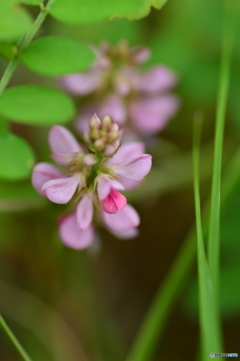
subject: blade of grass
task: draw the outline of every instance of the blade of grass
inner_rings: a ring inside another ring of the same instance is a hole
[[[8,337],[19,353],[24,361],[32,361],[32,360],[22,346],[13,333],[6,323],[2,316],[0,314],[0,325]]]
[[[226,16],[224,29],[222,49],[220,71],[220,77],[217,100],[215,137],[214,144],[213,173],[212,178],[211,203],[208,240],[208,257],[209,267],[215,290],[216,298],[216,305],[217,303],[219,283],[220,255],[220,202],[221,180],[222,155],[224,131],[224,127],[226,110],[230,79],[230,69],[233,46],[234,29],[236,20],[237,8],[237,0],[228,0],[226,3]]]
[[[174,262],[163,282],[160,286],[152,303],[140,327],[133,344],[125,361],[150,361],[153,355],[160,343],[164,328],[172,310],[179,297],[189,275],[196,253],[196,235],[195,226],[190,229],[190,230]],[[226,205],[233,191],[240,179],[240,149],[238,149],[232,157],[224,172],[222,192],[221,203],[222,208]],[[203,210],[203,231],[206,235],[209,215],[209,201],[207,201]]]
[[[197,242],[198,275],[199,285],[199,304],[200,312],[199,310],[202,351],[201,360],[205,361],[209,360],[210,352],[222,352],[221,338],[221,334],[217,316],[214,290],[212,280],[210,274],[206,256],[203,235],[201,215],[200,195],[199,184],[199,161],[201,130],[203,117],[199,113],[194,120],[193,147],[193,167],[194,189],[195,212],[196,216]]]

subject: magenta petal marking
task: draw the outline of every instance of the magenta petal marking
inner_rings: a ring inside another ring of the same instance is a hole
[[[53,153],[60,154],[66,154],[71,153],[78,152],[82,151],[82,149],[75,138],[68,129],[62,126],[56,125],[55,125],[50,129],[49,136],[49,141],[50,147]]]
[[[46,196],[53,202],[59,204],[64,204],[68,202],[72,197],[76,190],[80,180],[78,176],[71,176],[73,177],[68,177],[59,179],[51,180],[47,182],[43,185],[42,190],[46,192]]]
[[[92,220],[93,214],[93,206],[92,199],[89,195],[85,195],[79,203],[77,209],[76,216],[77,214],[77,225],[80,230],[84,230],[89,227],[90,224]]]
[[[105,213],[114,214],[118,211],[123,209],[126,206],[127,202],[126,197],[114,189],[111,189],[111,191],[109,195],[102,201],[102,207]]]
[[[94,237],[94,231],[92,227],[91,226],[86,229],[87,230],[81,231],[77,226],[77,221],[76,214],[72,214],[61,221],[59,228],[60,237],[64,244],[69,247],[75,249],[84,249],[90,246],[93,241]]]
[[[115,189],[120,190],[124,190],[124,186],[119,182],[115,180],[110,179],[108,176],[104,175],[103,175],[98,178],[98,194],[99,198],[101,201],[107,197],[110,193],[112,188]]]
[[[58,169],[51,165],[52,164],[42,162],[36,165],[33,170],[32,177],[32,184],[33,186],[40,195],[45,196],[46,196],[45,191],[41,189],[43,185],[50,180],[60,178],[64,177],[63,176],[63,175]]]
[[[138,214],[134,208],[128,204],[127,204],[122,211],[119,211],[115,214],[110,214],[103,212],[103,218],[106,225],[111,231],[120,233],[128,231],[133,228],[137,227],[140,223],[140,219]]]
[[[135,181],[139,181],[143,179],[149,172],[151,168],[152,164],[152,156],[147,154],[145,154],[128,163],[116,165],[114,168],[115,172],[121,177],[122,176],[128,179]]]

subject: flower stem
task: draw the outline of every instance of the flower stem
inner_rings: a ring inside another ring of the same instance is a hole
[[[156,349],[159,345],[164,328],[171,311],[179,296],[186,282],[194,260],[196,256],[196,232],[194,225],[189,232],[170,270],[163,283],[160,287],[145,317],[136,337],[133,345],[125,361],[150,361]],[[222,188],[221,207],[222,208],[226,205],[231,195],[233,190],[240,179],[240,173],[239,169],[240,159],[240,147],[234,155],[228,165],[224,173]],[[205,205],[202,213],[203,229],[203,233],[206,234],[209,216],[209,200]]]
[[[45,19],[45,18],[48,14],[51,7],[56,0],[49,0],[49,1],[46,6],[47,7],[41,7],[41,11],[37,17],[31,29],[23,38],[19,43],[19,45],[16,54],[12,60],[9,63],[1,79],[0,84],[0,97],[3,92],[8,84],[16,68],[19,61],[18,52],[29,45],[35,35]]]
[[[8,337],[15,347],[19,353],[22,357],[24,361],[32,361],[32,360],[22,346],[10,329],[6,323],[1,315],[0,316],[0,325],[5,332]]]

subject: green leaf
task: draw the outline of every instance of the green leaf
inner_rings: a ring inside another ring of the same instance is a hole
[[[152,6],[159,9],[165,4],[166,0],[120,0],[85,0],[81,1],[77,0],[58,0],[53,5],[50,11],[51,15],[61,21],[66,23],[77,24],[96,22],[104,20],[111,20],[115,18],[126,18],[130,20],[138,19],[147,15],[150,11]]]
[[[70,120],[75,115],[75,108],[72,99],[64,93],[58,90],[37,86],[25,85],[23,86],[13,87],[6,90],[2,95],[0,99],[0,112],[7,117],[12,119],[17,122],[36,125],[42,125],[63,124]]]
[[[11,60],[14,56],[14,46],[11,44],[6,43],[2,42],[0,42],[0,54],[4,56],[6,59]]]
[[[8,130],[8,123],[5,118],[0,115],[0,131],[3,130]]]
[[[17,0],[1,0],[0,3],[0,40],[9,41],[17,40],[24,35],[29,31],[32,25],[32,20],[29,14],[23,9],[16,5]]]
[[[48,37],[44,37],[36,40],[21,52],[20,57],[24,64],[32,70],[38,73],[49,76],[57,76],[85,70],[90,66],[94,59],[94,54],[88,47],[74,40],[58,36],[50,36]]]
[[[42,0],[21,0],[21,4],[22,3],[30,5],[37,5],[41,3],[42,2],[44,1]]]
[[[10,180],[17,180],[25,178],[29,175],[33,166],[34,162],[34,155],[29,145],[21,138],[7,131],[1,130],[0,133],[0,178]]]

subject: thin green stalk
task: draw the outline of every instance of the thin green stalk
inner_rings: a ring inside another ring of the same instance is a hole
[[[212,280],[210,274],[206,256],[203,236],[200,197],[199,174],[200,143],[202,123],[202,115],[197,115],[194,121],[193,148],[193,167],[194,189],[195,212],[196,216],[197,242],[198,273],[199,285],[199,309],[202,350],[201,361],[208,361],[211,351],[218,352],[222,352],[223,348],[221,344],[221,334],[217,316],[214,290]]]
[[[10,329],[6,323],[1,315],[0,316],[0,325],[5,332],[8,337],[19,353],[22,357],[24,361],[32,361],[32,360],[22,346]]]
[[[47,7],[41,7],[41,11],[37,17],[30,31],[25,35],[20,43],[16,52],[16,54],[12,60],[9,63],[1,79],[0,84],[0,97],[3,92],[8,84],[16,68],[19,61],[18,54],[19,51],[30,44],[31,41],[39,29],[48,14],[51,7],[56,0],[49,0],[49,1],[46,6]]]
[[[161,341],[161,337],[163,333],[165,325],[170,315],[171,311],[180,295],[187,278],[189,274],[196,255],[196,236],[195,225],[189,232],[173,264],[164,281],[160,286],[154,299],[140,327],[133,344],[125,361],[150,361],[157,348]],[[240,162],[240,149],[238,149],[227,166],[224,172],[221,203],[221,207],[225,206],[233,191],[237,183],[240,179],[240,170],[239,166]],[[207,201],[204,207],[203,214],[203,231],[206,235],[209,216],[209,201]]]
[[[211,276],[213,280],[213,284],[216,291],[216,300],[219,286],[220,262],[220,202],[221,180],[222,155],[224,131],[224,127],[228,94],[229,90],[231,57],[232,59],[233,39],[234,29],[236,12],[233,6],[235,0],[226,1],[226,19],[224,29],[222,50],[220,72],[220,77],[217,101],[216,118],[216,123],[214,147],[213,172],[212,181],[211,202],[209,230],[208,243],[208,259]]]

